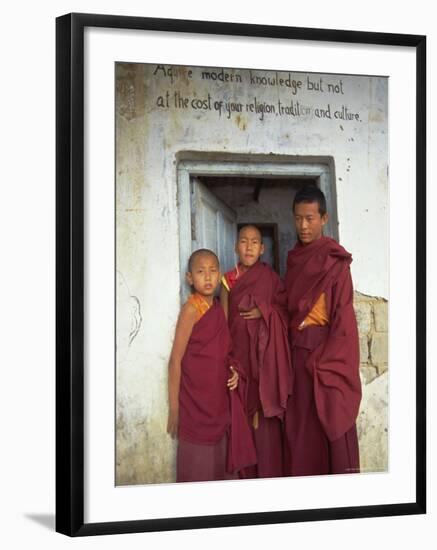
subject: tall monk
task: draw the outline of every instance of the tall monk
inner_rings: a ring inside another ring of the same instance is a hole
[[[259,229],[252,225],[246,225],[240,229],[235,250],[239,259],[237,266],[223,276],[220,298],[227,315],[233,344],[233,352],[248,380],[248,390],[246,408],[257,453],[257,466],[240,471],[240,477],[280,477],[284,475],[283,454],[283,421],[288,398],[292,391],[293,375],[287,333],[286,293],[282,282],[270,266],[260,260],[264,247]]]
[[[194,290],[182,308],[178,320],[169,365],[168,391],[169,397],[169,411],[167,431],[173,438],[178,436],[176,481],[210,481],[236,478],[238,470],[256,462],[255,451],[245,413],[244,404],[246,389],[244,373],[238,374],[238,363],[231,358],[231,340],[223,308],[214,296],[220,280],[220,270],[217,256],[211,250],[201,249],[191,254],[186,278]]]
[[[355,422],[357,417],[361,398],[361,386],[359,374],[359,343],[357,326],[353,305],[353,290],[350,267],[353,256],[334,240],[323,236],[323,228],[328,220],[325,195],[315,185],[305,185],[295,196],[293,210],[298,242],[288,255],[285,283],[288,297],[289,333],[295,377],[294,396],[289,401],[285,422],[289,445],[290,455],[287,466],[288,474],[297,476],[359,472],[359,449]]]

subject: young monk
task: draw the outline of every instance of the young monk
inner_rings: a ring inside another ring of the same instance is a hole
[[[223,276],[220,298],[227,316],[233,343],[234,356],[240,363],[248,379],[247,412],[255,444],[257,456],[257,466],[240,471],[240,477],[279,477],[283,475],[283,419],[288,398],[292,391],[293,376],[291,365],[287,333],[286,297],[283,285],[278,275],[266,263],[259,261],[264,249],[260,231],[254,225],[246,225],[240,229],[235,249],[239,259],[237,267]]]
[[[181,310],[177,324],[169,365],[168,391],[169,397],[169,411],[167,431],[173,438],[178,436],[176,481],[206,481],[236,478],[235,472],[240,468],[254,463],[256,459],[249,429],[244,412],[241,393],[245,391],[244,376],[240,377],[235,363],[230,360],[231,341],[224,311],[214,295],[220,280],[219,260],[211,250],[203,249],[194,252],[189,259],[187,281],[193,288],[193,292]]]
[[[361,387],[359,373],[359,345],[357,325],[353,307],[353,289],[350,271],[351,255],[333,239],[323,236],[323,228],[328,220],[325,197],[322,191],[314,186],[306,185],[295,195],[293,210],[298,242],[288,255],[286,279],[286,288],[288,296],[289,331],[295,377],[294,396],[289,402],[285,423],[290,446],[290,458],[287,465],[288,474],[295,476],[359,472],[359,451],[355,421],[357,417],[361,396]]]

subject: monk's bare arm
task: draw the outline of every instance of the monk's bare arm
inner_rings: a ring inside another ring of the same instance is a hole
[[[167,432],[174,438],[177,434],[179,410],[179,393],[181,374],[181,362],[184,354],[195,323],[197,314],[195,308],[189,304],[185,304],[181,310],[176,327],[173,345],[169,362],[168,381],[169,414],[168,417]]]
[[[228,291],[222,283],[220,289],[220,301],[224,311],[226,318],[227,320],[228,318],[228,311],[229,293]]]

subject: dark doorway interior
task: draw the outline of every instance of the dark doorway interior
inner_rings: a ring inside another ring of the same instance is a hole
[[[270,264],[281,276],[285,275],[287,252],[295,245],[296,239],[292,213],[292,204],[296,191],[303,185],[311,183],[317,184],[317,178],[272,178],[224,176],[219,177],[199,176],[198,178],[211,192],[236,213],[237,228],[249,223],[259,227],[263,235],[266,251],[263,260]]]

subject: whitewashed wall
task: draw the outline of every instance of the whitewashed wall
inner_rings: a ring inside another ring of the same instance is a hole
[[[251,71],[192,68],[178,68],[170,73],[166,67],[125,64],[118,64],[116,70],[116,106],[117,144],[116,167],[117,237],[117,286],[119,290],[117,316],[117,479],[120,484],[168,481],[173,480],[174,446],[165,433],[167,408],[166,389],[167,364],[179,307],[179,272],[179,240],[176,169],[178,152],[185,151],[283,156],[330,157],[334,158],[340,242],[354,255],[353,274],[355,288],[363,294],[388,298],[387,211],[387,84],[386,78]],[[282,86],[251,81],[251,77],[283,78]],[[303,114],[295,116],[278,111],[280,106],[300,108]],[[343,108],[357,115],[351,120],[336,118]],[[229,113],[225,107],[231,103],[241,105],[240,110]],[[201,78],[205,71],[214,71],[217,80]],[[256,106],[268,105],[270,112],[254,112]],[[302,83],[295,88],[286,86],[286,79]],[[323,109],[331,117],[318,117]]]

